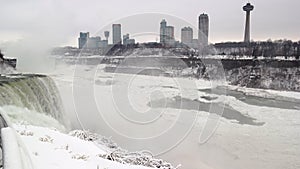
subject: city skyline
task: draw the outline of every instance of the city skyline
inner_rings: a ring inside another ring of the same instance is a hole
[[[202,1],[193,1],[175,2],[167,0],[168,2],[153,1],[151,3],[132,0],[136,7],[130,7],[124,8],[115,7],[117,10],[110,11],[116,1],[107,2],[105,7],[101,7],[98,2],[91,0],[86,2],[88,11],[78,12],[80,8],[81,2],[75,0],[72,4],[72,9],[67,8],[70,4],[66,1],[57,2],[49,0],[41,2],[31,0],[25,3],[13,1],[11,2],[3,2],[1,6],[1,12],[2,28],[0,29],[1,43],[31,38],[40,40],[39,36],[44,35],[46,39],[51,37],[56,44],[75,46],[77,43],[76,38],[78,32],[85,31],[95,32],[104,26],[119,18],[136,14],[151,12],[168,14],[183,19],[197,27],[197,18],[201,13],[205,13],[209,14],[210,20],[210,35],[209,42],[213,43],[225,41],[243,41],[244,19],[244,12],[240,8],[248,2],[234,0],[226,2],[220,2],[204,0]],[[287,3],[278,0],[261,2],[257,0],[253,0],[250,2],[256,6],[256,10],[251,15],[251,35],[253,40],[282,39],[289,39],[298,41],[300,37],[299,29],[300,23],[297,19],[299,15],[297,12],[297,8],[300,4],[298,0],[292,0]],[[177,30],[175,35],[176,39],[180,39],[179,30],[186,25],[179,26],[175,25],[171,22],[168,23],[175,26]],[[187,8],[179,8],[185,4]],[[37,9],[35,12],[31,9]],[[131,34],[130,30],[126,32]],[[167,5],[172,2],[172,5]]]
[[[186,26],[181,29],[180,35],[181,39],[175,39],[174,33],[175,27],[167,23],[166,19],[162,19],[160,23],[159,38],[159,42],[163,45],[169,46],[169,47],[178,45],[178,43],[183,43],[181,44],[187,45],[194,48],[198,48],[200,44],[203,48],[208,45],[209,19],[208,14],[203,13],[199,15],[197,34],[198,35],[194,35],[192,27]],[[85,46],[90,49],[103,48],[107,47],[109,43],[109,36],[110,30],[104,30],[103,33],[105,40],[101,40],[101,34],[99,37],[99,31],[94,37],[90,37],[89,34],[91,32],[80,32],[78,40],[78,48],[81,49]],[[135,44],[135,39],[130,38],[130,33],[125,33],[127,34],[122,33],[122,24],[113,23],[111,31],[112,31],[111,44],[113,45],[120,44],[127,45],[131,44]],[[198,36],[195,40],[194,36]]]

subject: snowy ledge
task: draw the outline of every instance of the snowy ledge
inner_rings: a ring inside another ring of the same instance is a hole
[[[175,168],[171,164],[159,159],[155,159],[148,154],[140,152],[131,153],[122,149],[109,139],[90,132],[78,130],[70,132],[70,135],[62,133],[55,129],[49,129],[49,128],[20,124],[14,124],[13,126],[17,132],[28,151],[28,156],[30,156],[35,168],[52,169],[56,168],[58,169],[65,168],[80,169],[84,168],[89,169],[98,169],[102,168],[117,169],[126,169],[131,168],[138,169],[155,168],[170,169]]]

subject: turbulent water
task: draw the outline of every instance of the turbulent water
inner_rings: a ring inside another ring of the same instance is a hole
[[[0,106],[9,109],[7,113],[13,116],[13,112],[34,112],[41,113],[50,116],[55,119],[62,123],[65,123],[64,113],[60,96],[56,86],[53,80],[45,75],[23,74],[11,74],[13,75],[0,76]],[[16,107],[14,111],[11,111],[12,107]],[[14,114],[14,116],[21,116],[21,114]],[[37,116],[43,116],[42,114]],[[10,106],[10,108],[6,107]]]

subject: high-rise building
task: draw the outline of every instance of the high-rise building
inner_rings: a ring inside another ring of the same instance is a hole
[[[96,49],[100,47],[101,39],[102,38],[98,36],[96,37],[92,37],[88,38],[86,46],[88,49]]]
[[[112,26],[112,30],[113,34],[112,32],[113,36],[113,44],[120,44],[122,43],[121,34],[121,24],[113,24]]]
[[[244,41],[245,43],[249,43],[250,41],[250,13],[254,8],[254,6],[249,3],[247,3],[244,7],[243,5],[243,9],[246,13],[246,19],[245,28]]]
[[[123,35],[123,44],[126,45],[130,45],[135,44],[135,39],[130,39],[129,34],[125,34],[127,35]]]
[[[181,29],[181,42],[186,45],[190,46],[192,44],[193,36],[193,29],[190,27],[185,27]]]
[[[83,33],[84,32],[80,32],[80,37],[78,39],[78,43],[79,49],[85,48],[88,49],[93,49],[104,48],[108,46],[108,41],[106,40],[101,40],[101,37],[100,36],[92,37],[89,36],[89,32]]]
[[[174,27],[172,26],[167,26],[167,22],[163,19],[160,24],[160,43],[165,44],[171,45],[175,43],[174,34]]]
[[[85,32],[80,32],[80,37],[78,39],[78,45],[79,49],[82,49],[86,44],[89,38],[89,32],[83,33]]]
[[[165,35],[166,41],[167,44],[171,44],[175,43],[174,34],[174,27],[172,26],[167,26],[165,30],[166,36]]]
[[[165,30],[167,26],[167,21],[166,23],[165,19],[163,19],[160,24],[160,43],[164,44],[165,42],[166,37],[165,39],[165,35],[166,36]]]
[[[208,44],[209,27],[209,19],[208,15],[203,13],[199,17],[198,38],[200,45],[205,46],[209,45]]]
[[[126,44],[129,39],[129,34],[125,34],[127,35],[123,35],[123,44],[126,45]]]

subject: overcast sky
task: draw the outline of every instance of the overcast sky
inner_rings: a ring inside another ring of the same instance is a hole
[[[162,13],[177,17],[189,23],[193,26],[197,26],[197,16],[202,13],[207,13],[210,18],[210,27],[209,42],[234,41],[241,41],[243,37],[245,14],[242,10],[242,6],[249,2],[246,0],[106,0],[4,0],[0,0],[0,43],[6,43],[19,40],[30,39],[28,42],[38,43],[40,41],[46,41],[55,46],[68,45],[77,46],[77,38],[80,31],[89,31],[93,34],[111,23],[124,17],[136,14],[149,13]],[[251,39],[257,40],[278,39],[283,38],[295,40],[300,40],[300,0],[252,0],[251,2],[255,7],[251,17]],[[129,22],[137,29],[141,32],[145,32],[148,20],[139,18],[137,22]],[[153,30],[146,30],[149,32],[157,32],[161,18],[154,17],[153,25]],[[177,33],[176,38],[180,37],[179,31],[184,25],[178,25],[179,22],[173,23],[167,20],[169,25],[174,25]],[[123,33],[129,33],[133,34],[130,29],[125,29],[130,26],[125,23],[122,26]],[[194,30],[195,36],[196,38],[196,31]]]

